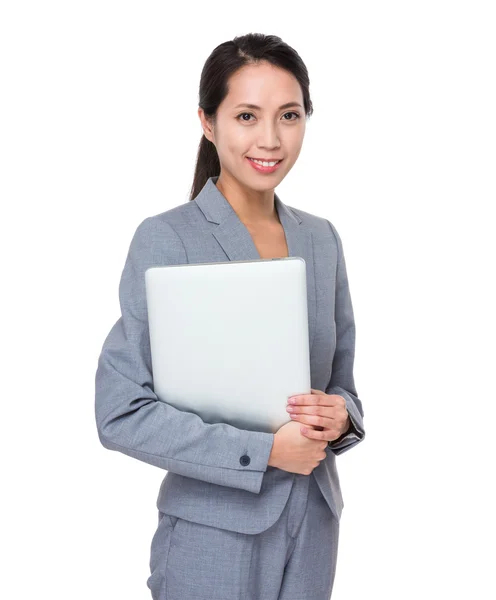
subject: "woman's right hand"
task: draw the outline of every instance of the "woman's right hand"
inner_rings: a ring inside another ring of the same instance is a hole
[[[309,475],[320,463],[327,456],[325,450],[328,445],[328,441],[310,439],[302,435],[300,431],[301,423],[290,421],[284,425],[275,433],[273,446],[269,458],[268,465],[276,467],[289,472],[300,474]]]

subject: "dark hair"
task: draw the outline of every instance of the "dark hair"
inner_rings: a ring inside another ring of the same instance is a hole
[[[227,95],[229,78],[242,67],[249,64],[259,64],[266,61],[293,74],[301,86],[304,102],[304,109],[307,117],[314,113],[309,92],[309,76],[305,65],[296,51],[284,42],[279,36],[256,33],[251,33],[241,36],[237,36],[233,40],[222,43],[215,48],[207,59],[202,70],[199,89],[199,107],[203,109],[206,117],[214,124],[218,107]],[[189,200],[194,200],[209,178],[220,174],[220,163],[215,145],[202,134],[198,151],[194,177]]]

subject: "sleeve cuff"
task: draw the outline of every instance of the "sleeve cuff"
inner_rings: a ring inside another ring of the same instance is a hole
[[[275,434],[263,432],[245,430],[246,434],[244,450],[244,454],[250,457],[250,462],[246,467],[240,466],[240,470],[246,469],[249,470],[266,472],[268,465],[268,461],[273,447]]]
[[[328,448],[334,451],[334,453],[338,455],[354,446],[363,440],[365,436],[365,432],[360,424],[361,422],[360,415],[356,406],[352,399],[343,391],[336,392],[344,398],[350,421],[350,427],[346,433],[341,437],[331,442],[328,442]]]

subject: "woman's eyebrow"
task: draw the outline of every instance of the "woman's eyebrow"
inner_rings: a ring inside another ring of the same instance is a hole
[[[261,107],[257,105],[253,104],[246,103],[237,104],[234,108],[244,107],[261,110]],[[300,103],[294,102],[289,102],[285,104],[284,104],[279,107],[279,110],[296,106],[303,108]]]

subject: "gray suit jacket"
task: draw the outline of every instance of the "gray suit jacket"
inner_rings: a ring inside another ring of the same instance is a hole
[[[156,466],[167,471],[160,488],[156,506],[168,514],[207,525],[244,533],[259,533],[272,525],[280,515],[288,498],[295,474],[267,465],[274,438],[273,433],[243,430],[223,423],[207,424],[195,413],[180,410],[159,400],[154,392],[147,315],[144,273],[149,266],[256,259],[260,257],[249,232],[215,184],[219,177],[211,177],[195,199],[144,220],[138,225],[131,242],[119,285],[121,315],[104,340],[95,378],[95,412],[98,435],[103,446]],[[340,520],[343,504],[335,457],[351,448],[364,439],[363,409],[355,388],[353,373],[355,342],[355,325],[341,238],[327,219],[284,205],[275,193],[276,208],[285,233],[290,256],[301,256],[306,262],[311,373],[311,388],[343,396],[353,426],[348,433],[328,445],[327,456],[312,472],[331,510]]]

